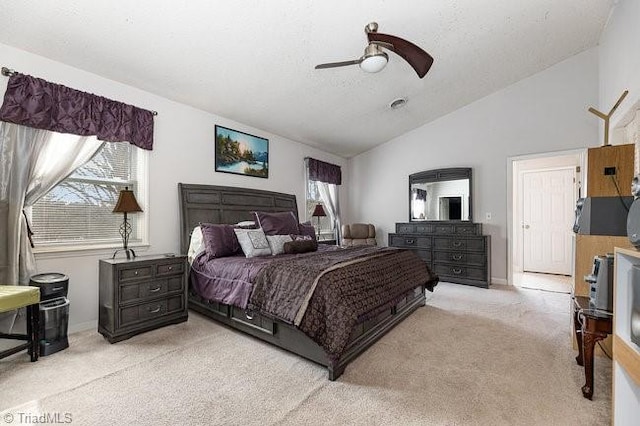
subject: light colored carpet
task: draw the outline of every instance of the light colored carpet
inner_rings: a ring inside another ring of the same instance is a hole
[[[611,363],[607,358],[597,358],[594,401],[583,399],[580,389],[584,381],[583,369],[576,365],[569,338],[569,295],[496,286],[487,290],[441,282],[427,307],[418,310],[352,363],[337,382],[328,382],[325,369],[291,354],[225,328],[191,312],[189,322],[153,331],[110,346],[97,332],[82,332],[71,336],[71,348],[31,364],[23,353],[0,361],[0,419],[10,413],[16,420],[21,413],[69,415],[75,424],[90,425],[129,424],[174,425],[178,424],[299,425],[303,424],[412,425],[602,425],[610,423]]]
[[[524,288],[563,293],[571,293],[573,286],[573,278],[570,276],[551,274],[526,272],[524,273],[514,273],[513,275],[514,285]]]

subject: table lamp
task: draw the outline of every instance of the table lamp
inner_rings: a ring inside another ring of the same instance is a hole
[[[142,212],[142,211],[132,191],[125,187],[125,189],[121,190],[115,207],[114,208],[113,213],[124,213],[124,220],[119,229],[119,232],[123,240],[123,249],[117,249],[114,253],[113,258],[115,258],[117,253],[122,250],[126,253],[127,260],[136,257],[134,250],[128,248],[129,237],[132,231],[132,227],[128,221],[127,214],[130,213]]]
[[[326,217],[327,215],[322,205],[321,204],[317,204],[312,214],[312,217],[316,217],[317,219],[317,237],[319,240],[320,230],[320,217]]]

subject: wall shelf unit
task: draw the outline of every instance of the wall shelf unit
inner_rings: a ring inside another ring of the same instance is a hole
[[[640,418],[640,347],[631,340],[631,321],[634,292],[636,298],[640,297],[640,279],[633,280],[635,266],[640,267],[640,251],[616,247],[615,252],[614,296],[613,351],[613,425],[637,425],[638,418]]]

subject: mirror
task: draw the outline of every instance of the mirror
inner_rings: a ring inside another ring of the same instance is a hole
[[[444,169],[430,170],[413,174],[409,176],[410,221],[455,220],[469,221],[472,217],[472,199],[471,195],[472,181],[471,168],[450,168]]]

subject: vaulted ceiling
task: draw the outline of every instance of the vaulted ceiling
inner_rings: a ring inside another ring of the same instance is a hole
[[[254,0],[216,1],[136,0],[25,0],[3,2],[0,17],[0,43],[10,45],[162,96],[279,135],[346,157],[356,155],[596,45],[615,0],[461,0],[417,1],[361,0],[354,1]],[[434,66],[422,80],[404,60],[390,52],[389,64],[380,73],[368,74],[356,66],[323,70],[314,69],[315,64],[360,58],[366,45],[365,25],[372,21],[379,23],[379,32],[393,34],[416,43],[435,58]],[[387,106],[399,96],[409,99],[405,107],[393,110]]]

